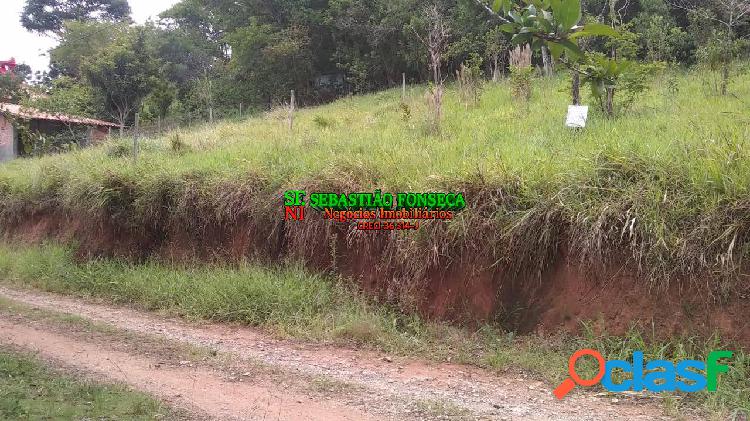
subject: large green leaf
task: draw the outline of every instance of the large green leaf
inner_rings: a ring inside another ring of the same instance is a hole
[[[543,31],[547,33],[551,33],[554,32],[551,22],[544,18],[545,17],[537,16],[535,20],[538,25]]]
[[[582,29],[571,34],[569,38],[574,39],[583,36],[596,36],[619,37],[620,33],[618,31],[607,25],[599,23],[591,23],[583,26]]]
[[[513,6],[512,0],[502,0],[502,9],[505,14],[507,14],[512,10],[512,6]]]
[[[559,59],[562,55],[564,51],[564,47],[558,43],[549,41],[547,42],[548,50],[549,48],[551,54],[554,59]]]
[[[514,22],[519,23],[519,24],[523,22],[523,18],[522,15],[519,14],[514,11],[510,11],[508,14]]]
[[[583,52],[576,43],[568,39],[564,39],[559,42],[561,46],[565,48],[572,57],[576,58],[581,57],[585,54]]]
[[[494,2],[492,4],[492,8],[495,13],[498,13],[501,9],[503,6],[503,0],[494,0]]]
[[[567,32],[577,24],[580,20],[582,15],[581,8],[581,0],[551,0],[550,3],[555,19],[563,28]]]
[[[511,43],[515,45],[527,44],[528,43],[532,40],[532,33],[518,33],[511,38]]]

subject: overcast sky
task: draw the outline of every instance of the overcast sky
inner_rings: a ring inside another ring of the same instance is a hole
[[[18,63],[25,63],[31,66],[33,71],[46,70],[49,63],[47,52],[50,48],[56,45],[56,41],[52,38],[38,35],[26,31],[20,24],[20,15],[26,2],[25,0],[0,0],[0,60],[8,60],[13,56]],[[155,17],[161,12],[178,2],[178,0],[129,0],[133,19],[139,23],[143,23],[150,17]]]

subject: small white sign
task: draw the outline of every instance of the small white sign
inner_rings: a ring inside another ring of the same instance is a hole
[[[565,126],[573,128],[584,128],[586,125],[588,114],[589,106],[583,106],[569,105],[568,110]]]

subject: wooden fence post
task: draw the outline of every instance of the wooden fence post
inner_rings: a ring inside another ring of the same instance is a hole
[[[295,105],[296,107],[295,100],[296,102],[295,95],[295,91],[291,89],[291,97],[289,109],[289,129],[292,130],[293,128],[294,119]]]
[[[140,114],[137,112],[135,115],[134,131],[133,146],[133,151],[134,163],[137,163],[139,151],[139,120]]]
[[[406,96],[406,74],[404,73],[402,73],[402,102],[405,102]]]

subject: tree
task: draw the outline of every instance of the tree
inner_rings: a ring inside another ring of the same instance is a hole
[[[19,64],[9,73],[0,75],[0,102],[4,102],[17,103],[28,97],[28,93],[24,86],[24,81],[30,77],[32,70],[27,64]]]
[[[32,107],[57,113],[61,113],[88,117],[101,118],[106,115],[104,109],[103,99],[96,90],[87,84],[67,76],[63,76],[56,79],[51,82],[51,87],[45,95],[41,95],[29,101],[28,104]]]
[[[50,51],[50,63],[55,76],[69,76],[75,79],[81,79],[83,75],[81,67],[86,59],[104,52],[112,46],[116,40],[125,36],[131,29],[127,24],[106,22],[89,22],[69,21],[64,23],[64,29],[59,44]]]
[[[18,103],[24,95],[22,88],[22,84],[20,79],[11,74],[0,75],[0,102]]]
[[[140,107],[144,99],[152,90],[156,82],[158,73],[153,59],[146,47],[144,30],[133,29],[117,40],[112,46],[92,57],[87,57],[82,66],[83,72],[92,87],[96,88],[104,98],[105,108],[119,124],[121,133],[132,116]]]
[[[614,115],[614,101],[615,91],[619,79],[628,69],[632,65],[631,61],[608,58],[601,54],[592,54],[587,57],[587,61],[581,72],[585,75],[583,82],[589,84],[591,88],[593,97],[598,101],[602,111],[611,117]]]
[[[297,93],[308,93],[310,86],[310,80],[314,78],[313,50],[307,27],[293,26],[280,30],[269,24],[260,24],[254,18],[249,25],[238,29],[228,37],[233,52],[230,67],[236,80],[246,86],[249,97],[259,103],[264,103],[269,107],[287,97],[293,88]]]
[[[432,79],[434,84],[432,88],[433,116],[432,127],[433,131],[438,131],[442,115],[442,101],[445,79],[442,74],[443,58],[446,52],[447,47],[450,34],[450,30],[444,17],[437,5],[425,7],[424,12],[425,21],[427,26],[425,35],[420,35],[418,31],[414,30],[415,34],[421,41],[427,49],[429,57],[429,66],[432,73]]]
[[[750,0],[710,0],[698,3],[685,0],[669,0],[672,6],[686,11],[701,21],[705,27],[712,23],[720,27],[720,31],[714,31],[714,41],[718,42],[719,47],[714,49],[720,52],[722,79],[720,89],[721,95],[726,95],[731,74],[731,66],[736,50],[736,43],[739,37],[738,30],[740,26],[746,24],[750,15]]]
[[[494,0],[491,6],[481,0],[475,0],[502,22],[501,28],[512,35],[511,42],[515,45],[529,44],[533,50],[539,50],[543,46],[547,47],[554,59],[559,59],[571,69],[573,77],[572,92],[572,100],[574,105],[579,103],[580,68],[579,63],[584,57],[583,53],[577,43],[578,38],[589,36],[600,36],[615,37],[619,35],[612,27],[599,23],[590,23],[579,25],[582,18],[581,0]]]
[[[485,36],[485,53],[490,59],[492,66],[492,80],[496,82],[499,78],[501,72],[507,63],[507,58],[510,44],[505,33],[498,26],[488,31]]]
[[[60,36],[64,33],[64,21],[105,21],[112,22],[129,20],[130,12],[130,7],[127,0],[28,0],[21,14],[21,22],[24,28],[30,31],[42,34],[52,34]]]

